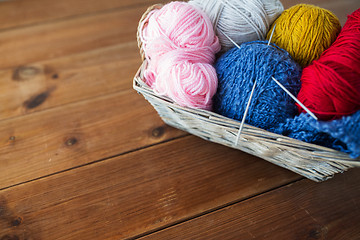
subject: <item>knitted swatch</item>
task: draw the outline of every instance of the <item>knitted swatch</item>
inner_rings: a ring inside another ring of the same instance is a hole
[[[269,129],[269,131],[286,136],[309,143],[311,143],[327,147],[350,154],[350,157],[355,158],[360,157],[360,111],[350,116],[347,116],[337,120],[329,121],[315,121],[310,115],[303,113],[291,119],[287,119],[284,123],[279,123],[276,127]]]

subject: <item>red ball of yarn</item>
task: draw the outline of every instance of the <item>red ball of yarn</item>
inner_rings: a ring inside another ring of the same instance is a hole
[[[304,69],[301,78],[302,86],[298,95],[298,99],[308,108],[321,120],[330,120],[339,118],[346,115],[351,115],[360,109],[360,8],[349,16],[343,28],[335,41],[320,57],[320,58]],[[300,113],[305,111],[299,106],[298,106]]]

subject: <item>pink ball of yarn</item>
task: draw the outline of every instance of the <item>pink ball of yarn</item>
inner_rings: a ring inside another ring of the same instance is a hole
[[[151,11],[142,23],[140,35],[145,56],[149,64],[144,75],[146,83],[159,95],[165,95],[169,97],[178,104],[182,106],[211,110],[212,102],[212,98],[216,91],[217,87],[217,76],[213,64],[215,60],[215,54],[220,51],[220,46],[219,41],[213,30],[212,24],[209,18],[199,9],[185,2],[172,2],[165,5],[160,9]]]

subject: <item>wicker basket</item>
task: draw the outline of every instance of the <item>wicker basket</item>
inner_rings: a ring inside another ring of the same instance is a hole
[[[290,170],[315,181],[323,181],[332,177],[334,174],[342,172],[350,168],[360,166],[360,159],[352,159],[346,154],[329,148],[307,143],[284,136],[272,133],[259,128],[244,124],[240,140],[235,144],[238,132],[240,126],[240,122],[220,115],[213,112],[199,109],[188,108],[179,106],[166,96],[158,96],[143,80],[143,73],[147,66],[147,61],[144,59],[141,42],[138,36],[139,49],[143,59],[143,62],[134,78],[133,87],[136,91],[144,96],[152,105],[156,110],[164,122],[169,125],[212,142],[218,143],[233,148],[238,149],[266,160],[272,163]],[[153,5],[144,14],[140,21],[144,21],[148,13],[155,8],[161,8],[162,5]],[[144,24],[139,24],[139,27],[144,26]]]

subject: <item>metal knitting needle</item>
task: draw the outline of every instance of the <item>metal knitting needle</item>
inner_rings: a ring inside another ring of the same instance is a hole
[[[271,33],[268,43],[268,47],[270,45],[274,32],[276,25],[276,24],[275,22],[273,29],[272,28],[272,33]]]
[[[238,144],[240,137],[245,121],[250,105],[254,92],[256,85],[256,80],[255,80],[250,96],[244,114],[239,128],[236,139],[235,144],[236,145]],[[217,29],[227,38],[239,49],[240,47],[236,42],[232,40],[229,36],[222,31],[223,30]]]
[[[235,145],[237,145],[240,138],[241,133],[244,125],[245,121],[250,105],[254,92],[257,82],[256,80],[255,80],[253,85],[251,93],[246,107],[242,120],[238,131],[237,138],[236,137]]]
[[[295,101],[312,117],[316,120],[318,120],[318,118],[303,104],[290,92],[277,80],[273,77],[272,78],[275,82],[276,83],[293,99]]]
[[[235,143],[235,145],[237,145],[240,138],[241,133],[243,128],[244,122],[245,124],[245,119],[247,115],[253,95],[257,82],[256,80],[255,80],[250,96],[248,101],[247,106],[245,110],[244,115],[241,122],[238,132],[237,137]],[[267,45],[269,46],[271,42],[276,25],[275,23]],[[225,36],[239,48],[235,42],[225,34],[222,32]]]
[[[220,29],[217,30],[220,32],[227,38],[238,48],[240,48],[238,44],[234,41],[226,34]]]
[[[304,105],[292,94],[278,81],[273,77],[272,78],[273,80],[295,101],[312,117],[316,120],[318,120],[318,118]],[[276,23],[275,22],[268,44],[269,46],[276,26]]]

